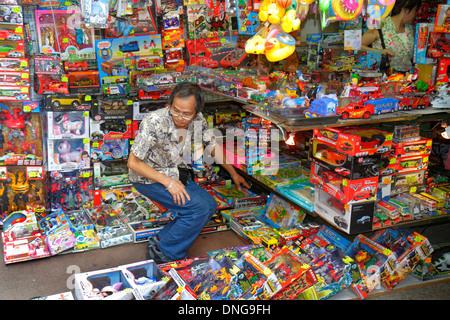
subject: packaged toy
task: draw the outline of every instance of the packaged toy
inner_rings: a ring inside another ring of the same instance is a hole
[[[48,167],[50,171],[68,169],[90,169],[90,146],[89,139],[55,139],[53,140],[47,140],[48,152]]]
[[[450,269],[450,246],[447,244],[442,244],[440,245],[433,245],[433,250],[429,256],[417,264],[412,273],[414,277],[422,281],[426,281],[436,279],[446,278],[448,276]]]
[[[74,290],[76,299],[81,300],[133,300],[138,298],[134,290],[131,286],[123,271],[118,268],[111,268],[109,269],[105,269],[82,273],[75,274],[74,281],[75,286]]]
[[[297,204],[301,207],[311,212],[315,211],[314,210],[314,194],[315,186],[308,181],[307,182],[295,183],[286,186],[282,186],[276,189],[280,194]]]
[[[450,5],[442,4],[438,4],[438,9],[436,15],[435,26],[434,31],[437,32],[450,32]]]
[[[274,194],[270,194],[267,201],[262,217],[268,224],[277,229],[283,228],[284,229],[288,229],[292,227],[295,223],[301,223],[305,216],[303,212],[300,208],[296,206],[291,204],[285,200]]]
[[[100,120],[96,121],[91,118],[90,121],[90,136],[93,141],[107,140],[116,139],[130,139],[132,134],[132,119],[120,119]]]
[[[48,54],[61,53],[61,60],[82,59],[91,59],[95,58],[95,54],[93,46],[94,36],[94,29],[85,26],[84,22],[84,18],[79,10],[36,10],[36,27],[38,38],[38,43],[40,52]]]
[[[49,111],[51,112],[46,112],[47,117],[48,135],[48,139],[63,139],[86,138],[90,138],[89,129],[89,112],[84,111],[62,112],[53,112]]]
[[[152,298],[152,300],[196,300],[197,296],[186,282],[177,272],[174,268],[173,268],[168,271],[170,278],[156,293]]]
[[[378,231],[370,238],[384,247],[392,251],[396,254],[398,262],[397,268],[381,279],[383,285],[389,290],[391,290],[410,273],[418,264],[422,262],[433,252],[433,248],[427,238],[411,230],[403,229],[387,229]]]
[[[121,186],[130,185],[130,182],[128,178],[128,174],[127,161],[125,160],[112,160],[114,161],[94,162],[92,164],[93,169],[94,185],[94,190],[106,189],[107,188]]]
[[[22,210],[26,210],[28,206],[35,205],[39,205],[45,208],[46,202],[46,196],[45,183],[46,173],[42,166],[15,166],[9,165],[7,166],[0,166],[0,219],[4,218],[12,212]]]
[[[95,141],[91,143],[91,157],[93,162],[99,162],[108,160],[127,159],[129,154],[129,143],[128,139],[113,139],[109,140],[105,140]]]
[[[130,285],[134,290],[139,299],[146,300],[151,299],[156,292],[163,286],[168,279],[168,275],[160,269],[153,260],[147,260],[143,261],[119,266],[119,268],[123,273],[127,279]]]
[[[374,201],[365,202],[349,203],[345,204],[319,188],[315,193],[315,201],[314,206],[315,212],[335,226],[349,234],[354,234],[373,230],[372,229],[375,203]]]

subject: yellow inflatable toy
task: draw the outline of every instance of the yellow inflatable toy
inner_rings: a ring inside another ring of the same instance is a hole
[[[263,0],[263,2],[261,3],[258,15],[259,19],[263,22],[267,21],[271,23],[272,24],[276,24],[280,23],[281,19],[284,15],[286,11],[286,9],[279,6],[275,1],[276,0]]]
[[[272,62],[276,62],[285,59],[289,56],[294,53],[295,49],[295,39],[290,35],[284,32],[279,32],[279,28],[275,28],[270,31],[265,43],[265,54],[268,61]]]
[[[253,38],[248,39],[245,45],[245,49],[246,53],[251,54],[264,54],[265,48],[265,40],[258,34],[252,37]]]
[[[298,30],[300,27],[301,21],[298,17],[296,9],[288,9],[283,17],[282,16],[281,22],[281,26],[284,32],[289,33],[293,31]]]

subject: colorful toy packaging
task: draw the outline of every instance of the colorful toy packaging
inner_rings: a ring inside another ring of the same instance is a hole
[[[443,278],[447,277],[450,272],[450,246],[447,244],[440,245],[433,245],[433,252],[426,258],[418,263],[415,267],[412,274],[414,277],[422,281],[426,281],[430,280]]]
[[[371,239],[395,253],[397,257],[398,264],[396,269],[382,277],[381,282],[388,290],[392,289],[409,274],[410,274],[415,267],[429,256],[433,252],[433,248],[427,238],[413,231],[405,229],[387,229],[379,231],[372,236]]]

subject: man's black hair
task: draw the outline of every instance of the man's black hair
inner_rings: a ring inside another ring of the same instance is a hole
[[[198,113],[202,111],[204,104],[204,100],[203,93],[201,87],[194,83],[190,82],[179,82],[173,89],[170,95],[168,102],[169,106],[171,106],[175,97],[185,99],[191,96],[194,96],[196,101],[195,108],[196,112]]]

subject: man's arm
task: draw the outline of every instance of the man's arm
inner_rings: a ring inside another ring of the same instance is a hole
[[[174,199],[174,202],[180,205],[185,203],[185,199],[190,200],[189,194],[187,193],[183,184],[178,180],[172,178],[157,171],[140,159],[133,154],[133,152],[130,152],[128,161],[127,165],[130,169],[149,180],[151,180],[161,184],[171,193]]]

